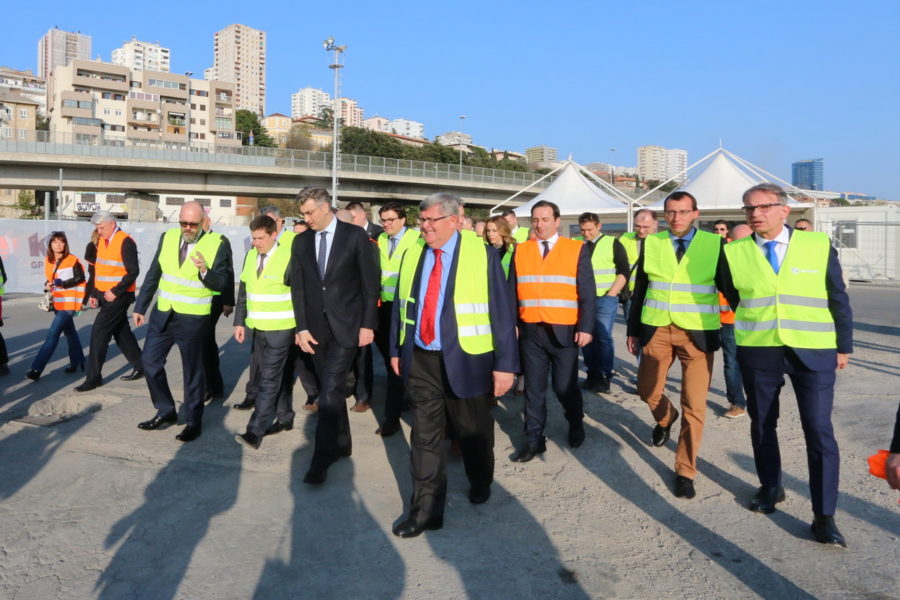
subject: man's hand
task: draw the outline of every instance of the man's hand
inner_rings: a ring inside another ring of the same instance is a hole
[[[233,312],[234,307],[233,306],[223,305],[223,312],[222,314],[226,317],[230,317]]]
[[[836,367],[839,371],[845,368],[849,365],[849,361],[850,355],[848,354],[837,353],[837,362]]]
[[[96,298],[92,296],[88,299],[88,304],[90,308],[95,309],[98,307],[98,302]]]
[[[363,347],[368,345],[372,343],[374,339],[374,330],[367,328],[361,328],[359,332],[359,341],[358,346]]]
[[[390,363],[391,367],[396,376],[401,376],[400,369],[400,361],[399,357],[390,357]]]
[[[311,354],[315,354],[313,346],[318,344],[318,343],[308,330],[297,333],[297,345],[305,352]]]
[[[116,295],[112,293],[111,289],[106,291],[104,293],[104,299],[109,302],[111,302],[115,300],[116,299]]]
[[[640,350],[640,342],[638,337],[634,336],[628,336],[626,339],[626,344],[628,352],[635,356],[637,356]]]
[[[245,330],[244,326],[234,326],[234,336],[235,340],[239,343],[243,343],[245,339]]]
[[[576,332],[574,339],[575,344],[579,347],[583,347],[591,342],[593,338],[592,334],[583,332]]]
[[[887,480],[891,488],[898,490],[900,490],[900,454],[896,453],[893,453],[888,456],[886,463],[886,470]]]
[[[201,275],[205,274],[207,270],[206,263],[205,259],[201,252],[195,251],[190,257],[194,264],[197,269],[199,270]]]
[[[139,327],[143,325],[145,321],[145,318],[143,314],[135,313],[133,313],[133,319],[135,326],[135,327]]]
[[[495,397],[499,397],[502,396],[510,390],[514,382],[514,374],[506,372],[493,371],[493,376],[494,388],[493,392]]]

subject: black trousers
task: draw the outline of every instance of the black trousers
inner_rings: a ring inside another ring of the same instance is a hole
[[[102,382],[102,369],[110,341],[113,337],[122,353],[135,369],[141,369],[142,355],[141,350],[128,322],[127,310],[130,305],[134,300],[134,295],[131,291],[120,295],[111,303],[102,298],[102,293],[98,292],[96,296],[99,303],[99,309],[91,331],[89,358],[87,362],[86,382],[98,384]]]
[[[371,404],[374,379],[373,357],[372,352],[372,344],[358,348],[354,366],[355,380],[353,389],[347,391],[354,395],[357,403],[367,404]]]
[[[560,346],[547,326],[529,327],[529,335],[520,338],[520,356],[525,377],[525,405],[524,409],[526,442],[535,446],[542,441],[547,418],[546,398],[548,373],[551,377],[553,389],[564,409],[565,416],[571,427],[580,427],[583,420],[583,402],[577,374],[579,348],[575,345],[567,347]]]
[[[202,348],[209,324],[208,316],[186,315],[171,312],[153,314],[149,320],[142,358],[143,369],[153,404],[159,417],[174,414],[176,410],[173,396],[169,387],[165,367],[167,357],[173,345],[177,345],[181,356],[183,375],[185,422],[189,425],[201,425],[204,406],[204,375],[202,355]]]
[[[407,384],[407,399],[410,405],[412,422],[411,445],[411,469],[413,488],[410,516],[420,522],[443,516],[446,501],[447,481],[446,464],[447,460],[446,427],[448,417],[458,434],[466,473],[472,487],[488,486],[493,482],[494,462],[494,422],[490,412],[491,405],[489,397],[458,398],[452,394],[441,353],[415,348]]]
[[[810,493],[813,511],[817,515],[834,515],[838,496],[839,472],[839,451],[831,420],[836,373],[834,369],[815,371],[810,370],[788,349],[781,370],[765,370],[741,366],[741,374],[747,398],[747,407],[751,422],[751,439],[757,473],[761,486],[774,487],[782,484],[781,458],[777,433],[777,423],[780,411],[780,392],[787,375],[791,380],[797,401],[799,414],[806,444]]]
[[[311,468],[326,469],[342,455],[351,452],[352,444],[346,400],[347,384],[347,376],[354,363],[359,347],[345,348],[339,345],[329,331],[327,335],[321,335],[317,338],[318,344],[314,348],[313,358],[320,387],[318,402],[318,417],[315,434],[315,446]]]
[[[203,361],[206,385],[206,392],[210,393],[214,396],[224,396],[224,381],[220,370],[219,357],[219,348],[216,341],[215,333],[217,323],[223,312],[223,305],[220,295],[213,296],[210,319],[210,325],[203,346]]]
[[[383,302],[378,308],[378,328],[375,333],[375,343],[382,357],[387,375],[384,420],[396,420],[400,418],[404,403],[404,386],[403,379],[394,373],[390,365],[390,336],[391,314],[393,302]]]
[[[255,408],[247,426],[247,431],[262,437],[275,418],[283,423],[294,420],[291,389],[285,393],[285,379],[284,375],[294,342],[294,329],[277,331],[268,331],[250,330],[252,334],[251,360],[256,368],[251,367],[251,378],[256,380]]]

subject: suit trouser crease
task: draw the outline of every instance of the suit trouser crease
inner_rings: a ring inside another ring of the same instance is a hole
[[[167,318],[162,315],[152,315],[149,324],[142,357],[142,363],[151,399],[159,417],[176,413],[175,402],[168,383],[165,367],[168,355],[173,345],[178,345],[182,364],[184,395],[184,415],[187,425],[201,425],[204,408],[205,376],[203,366],[202,351],[206,329],[209,325],[208,317],[182,315],[172,312]]]
[[[414,351],[406,389],[411,411],[411,451],[410,458],[413,487],[410,516],[421,522],[443,516],[446,501],[447,481],[446,464],[447,460],[446,433],[447,418],[452,423],[458,434],[466,474],[472,487],[487,487],[492,483],[494,467],[494,422],[490,412],[490,404],[486,395],[460,399],[452,394],[441,354]]]
[[[818,515],[833,515],[836,509],[839,479],[839,453],[831,419],[834,385],[836,379],[835,370],[813,371],[805,368],[796,357],[786,357],[782,372],[742,367],[742,374],[748,401],[748,411],[751,421],[751,439],[756,469],[761,485],[769,487],[782,485],[781,458],[777,434],[777,425],[780,409],[780,393],[786,375],[790,378],[797,400],[800,419],[806,443],[810,493],[814,513]]]
[[[142,352],[128,322],[127,311],[133,299],[131,294],[122,294],[111,302],[100,299],[100,307],[94,321],[91,332],[89,357],[87,364],[86,381],[98,383],[102,380],[102,370],[110,340],[114,338],[121,352],[135,369],[140,369],[142,362]]]
[[[547,406],[546,399],[548,374],[550,376],[553,390],[563,407],[566,419],[571,427],[580,427],[583,421],[583,401],[581,391],[577,384],[578,346],[561,346],[553,339],[546,326],[533,327],[530,334],[522,337],[520,341],[520,355],[525,376],[525,390],[524,425],[527,443],[537,445],[542,441],[547,419]]]
[[[375,333],[375,343],[382,357],[387,375],[384,417],[386,421],[400,420],[404,402],[404,388],[403,379],[395,374],[390,364],[390,321],[393,302],[382,302],[378,309],[378,328]]]
[[[676,358],[681,362],[682,374],[680,402],[682,411],[681,428],[676,448],[675,465],[675,474],[694,479],[697,472],[696,466],[705,420],[706,402],[713,366],[713,353],[700,350],[694,343],[687,331],[671,324],[657,328],[652,338],[644,347],[638,373],[638,394],[648,405],[657,424],[664,427],[670,426],[677,410],[664,391],[669,369]]]
[[[219,348],[216,339],[216,325],[223,312],[222,297],[218,295],[213,297],[210,319],[210,325],[204,340],[203,351],[203,360],[207,392],[217,396],[224,394],[224,383],[220,368],[219,353]]]
[[[291,354],[291,348],[295,347],[293,330],[281,331],[262,331],[252,330],[252,341],[251,356],[257,357],[257,365],[256,374],[259,379],[256,385],[257,393],[253,412],[247,426],[247,431],[259,437],[263,436],[276,418],[283,423],[293,419],[292,403],[290,395],[284,395],[284,370]]]
[[[346,399],[346,385],[347,375],[357,355],[358,347],[346,348],[339,346],[332,335],[319,337],[313,358],[320,386],[320,393],[318,399],[318,416],[315,434],[315,447],[311,467],[326,469],[340,457],[340,453],[351,449],[352,443]]]

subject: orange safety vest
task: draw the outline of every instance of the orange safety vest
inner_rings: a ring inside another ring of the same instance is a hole
[[[54,288],[52,293],[54,309],[58,311],[79,311],[81,310],[86,287],[84,282],[69,288]],[[75,265],[80,264],[78,258],[71,254],[69,254],[62,259],[57,269],[56,263],[45,261],[45,278],[52,284],[54,278],[66,280],[74,277],[74,273],[71,275],[60,273],[66,269],[74,269]]]
[[[729,305],[727,300],[723,294],[719,292],[720,320],[721,324],[734,324],[735,320],[735,314]]]
[[[542,250],[537,240],[530,240],[517,245],[514,258],[516,269],[519,316],[522,321],[532,323],[542,322],[551,324],[568,325],[576,325],[578,318],[578,298],[576,282],[579,256],[583,243],[572,239],[559,237],[546,258],[542,258]]]
[[[124,278],[127,273],[122,257],[122,242],[131,236],[118,229],[109,242],[101,236],[97,243],[97,256],[95,266],[95,280],[94,287],[97,291],[104,292],[112,289]],[[127,291],[134,292],[137,285],[133,282]]]

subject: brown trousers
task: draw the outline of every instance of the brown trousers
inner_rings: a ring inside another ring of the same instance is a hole
[[[676,450],[675,469],[676,474],[692,479],[696,476],[696,462],[701,442],[706,410],[706,401],[713,365],[713,353],[702,351],[694,344],[687,331],[673,324],[662,327],[658,327],[650,341],[644,346],[638,373],[638,394],[648,405],[656,422],[663,427],[668,427],[676,416],[676,409],[664,392],[668,371],[677,356],[682,366],[681,406],[682,410],[681,427]]]

